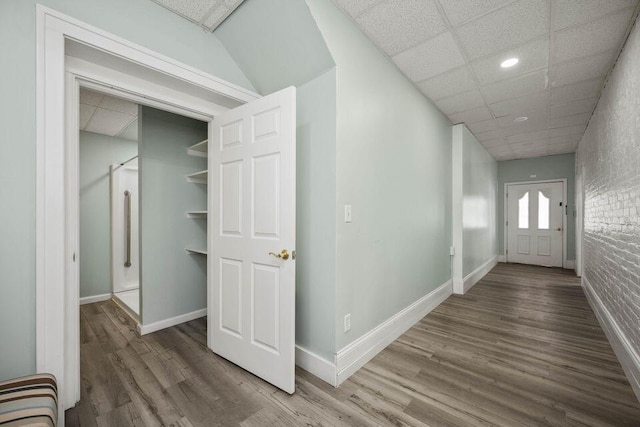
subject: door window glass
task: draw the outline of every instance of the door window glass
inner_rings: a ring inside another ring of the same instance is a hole
[[[529,229],[529,192],[526,192],[518,201],[518,229]]]
[[[538,191],[538,229],[545,230],[549,230],[550,209],[550,205],[549,198],[545,197],[542,191]]]

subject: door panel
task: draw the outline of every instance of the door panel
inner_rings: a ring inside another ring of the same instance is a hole
[[[563,227],[564,203],[563,185],[560,181],[551,183],[515,184],[507,186],[507,261],[520,263],[561,267],[563,256]]]
[[[208,346],[216,353],[282,389],[290,393],[294,392],[295,316],[295,262],[292,256],[284,257],[282,250],[293,253],[295,246],[295,88],[289,88],[226,112],[216,117],[211,128],[209,151],[209,263],[209,321]]]

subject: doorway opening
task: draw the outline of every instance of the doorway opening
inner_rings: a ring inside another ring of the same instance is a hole
[[[546,181],[511,183],[505,183],[505,236],[506,258],[507,262],[565,268],[567,213],[566,190],[566,180]]]

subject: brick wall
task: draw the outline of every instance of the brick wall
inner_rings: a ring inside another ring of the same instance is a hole
[[[584,238],[583,243],[584,265],[583,273],[636,350],[640,352],[640,25],[636,24],[612,73],[609,78],[586,132],[579,145],[576,166],[584,181]]]

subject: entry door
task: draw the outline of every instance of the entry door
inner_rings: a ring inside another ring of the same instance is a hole
[[[291,87],[223,113],[215,118],[211,127],[209,150],[209,214],[208,271],[209,291],[208,346],[216,353],[289,393],[293,393],[295,388],[295,251],[296,115],[295,88]]]
[[[507,185],[508,216],[507,223],[507,261],[510,262],[548,266],[562,267],[563,253],[563,216],[565,211],[563,189],[563,182]]]

